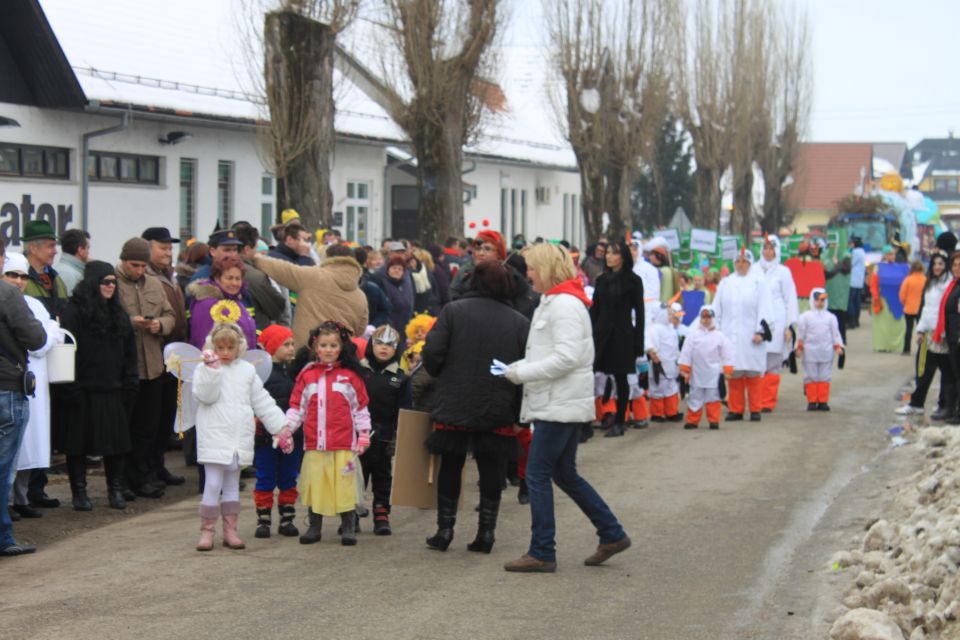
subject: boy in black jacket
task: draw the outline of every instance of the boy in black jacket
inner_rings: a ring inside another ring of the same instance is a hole
[[[365,485],[372,479],[374,499],[374,534],[379,535],[391,535],[389,519],[392,481],[391,465],[394,452],[399,409],[410,407],[411,400],[409,379],[399,365],[400,354],[398,350],[400,334],[388,324],[376,328],[368,343],[362,365],[366,371],[364,378],[369,399],[369,409],[372,425],[372,435],[370,447],[360,458],[364,476]]]
[[[273,438],[257,420],[255,448],[256,483],[254,495],[258,518],[255,538],[270,538],[271,518],[275,488],[280,490],[277,499],[280,522],[278,534],[290,537],[300,535],[295,523],[295,503],[298,497],[297,482],[303,452],[302,429],[294,433],[294,450],[289,454],[285,454],[278,448],[273,448]],[[264,387],[285,413],[289,408],[289,401],[296,382],[292,366],[295,353],[293,334],[289,328],[278,325],[272,325],[263,330],[257,341],[272,356],[273,366],[271,374]]]

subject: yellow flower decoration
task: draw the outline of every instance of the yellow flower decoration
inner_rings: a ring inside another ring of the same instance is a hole
[[[235,323],[241,318],[241,310],[238,304],[234,301],[225,299],[218,302],[211,307],[210,312],[211,317],[215,323]]]

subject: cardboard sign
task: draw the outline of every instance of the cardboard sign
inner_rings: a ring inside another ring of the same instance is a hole
[[[679,234],[677,230],[672,228],[668,228],[655,231],[653,235],[665,239],[671,252],[679,250],[681,246]]]
[[[721,238],[721,258],[728,260],[732,260],[736,258],[738,251],[738,240],[737,236],[725,236]]]
[[[692,229],[690,239],[690,248],[693,250],[706,252],[711,254],[716,252],[717,248],[717,232],[703,229]]]
[[[433,431],[433,423],[428,413],[403,409],[399,414],[391,500],[392,506],[406,506],[433,510],[437,510],[437,478],[439,473],[440,457],[432,455],[426,448],[424,443]],[[461,491],[458,508],[463,509],[463,484],[461,480]]]

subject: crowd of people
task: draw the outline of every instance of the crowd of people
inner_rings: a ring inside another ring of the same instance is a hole
[[[852,240],[852,259],[819,261],[824,247],[811,240],[798,257],[782,262],[778,236],[764,236],[759,261],[744,247],[727,268],[678,269],[664,239],[601,240],[581,254],[566,243],[507,241],[492,229],[429,248],[405,239],[386,239],[379,248],[344,244],[336,231],[311,233],[290,210],[266,239],[244,221],[181,248],[166,228],[154,227],[122,244],[116,264],[92,259],[90,234],[74,228],[58,237],[44,220],[26,224],[23,252],[4,251],[0,300],[0,490],[10,497],[9,509],[0,510],[0,556],[33,552],[13,539],[12,519],[39,517],[60,503],[45,492],[52,452],[65,455],[73,510],[90,511],[95,506],[87,491],[87,468],[103,464],[109,508],[124,509],[130,500],[157,498],[186,479],[168,470],[165,458],[184,399],[163,353],[171,343],[187,342],[203,352],[189,391],[198,410],[182,444],[188,464],[198,465],[200,551],[212,550],[219,520],[223,546],[240,550],[241,469],[255,467],[256,538],[271,537],[276,503],[279,533],[309,545],[321,541],[324,516],[336,519],[341,544],[356,545],[368,487],[372,492],[373,534],[390,535],[392,471],[400,409],[428,411],[435,426],[424,446],[438,458],[436,533],[425,540],[428,548],[445,552],[452,542],[466,457],[473,456],[479,472],[478,522],[469,551],[491,552],[503,490],[513,482],[522,504],[530,504],[533,525],[529,551],[505,566],[507,571],[548,572],[556,569],[552,482],[571,497],[595,525],[600,544],[585,564],[597,565],[630,546],[630,539],[607,504],[576,471],[576,449],[599,429],[614,438],[653,422],[682,422],[686,429],[697,429],[705,410],[708,428],[719,429],[725,401],[726,421],[755,420],[776,410],[781,370],[795,357],[802,357],[808,411],[828,411],[833,362],[843,352],[845,331],[859,324],[858,243]],[[911,410],[923,407],[923,395],[938,367],[946,383],[960,380],[960,314],[946,255],[934,254],[918,307],[908,309],[926,346]],[[76,343],[74,381],[49,384],[45,355],[66,340]],[[263,380],[245,354],[258,348],[270,356],[273,371]],[[943,412],[956,417],[956,389],[944,383]],[[297,526],[297,504],[305,508],[305,531]],[[949,263],[955,276],[960,270],[959,255]]]

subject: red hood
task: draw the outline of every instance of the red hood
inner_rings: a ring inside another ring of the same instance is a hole
[[[575,278],[563,282],[557,285],[546,292],[546,295],[551,295],[566,294],[574,296],[582,302],[589,308],[593,303],[586,294],[581,279]]]

